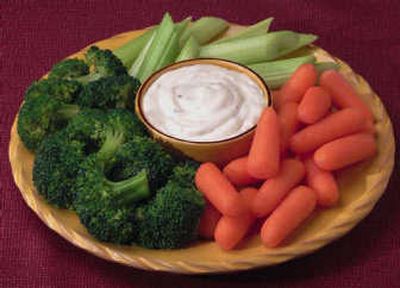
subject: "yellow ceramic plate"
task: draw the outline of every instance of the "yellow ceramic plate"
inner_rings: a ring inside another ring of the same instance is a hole
[[[354,73],[347,64],[331,56],[320,48],[314,47],[313,51],[318,58],[327,58],[340,64],[340,71],[354,85],[361,96],[368,104],[377,119],[378,143],[378,154],[374,159],[341,172],[338,176],[341,196],[339,205],[335,208],[319,211],[290,238],[286,246],[274,249],[268,249],[262,246],[259,238],[255,236],[248,240],[242,248],[229,252],[223,251],[212,242],[198,242],[184,249],[174,250],[150,250],[135,246],[122,246],[100,243],[89,235],[79,221],[78,217],[72,212],[55,208],[46,204],[36,192],[32,180],[32,171],[33,155],[27,151],[20,140],[16,131],[16,120],[12,128],[9,155],[14,179],[24,199],[29,206],[48,226],[73,244],[85,250],[102,258],[145,270],[156,270],[180,273],[207,273],[243,270],[261,266],[267,266],[277,264],[312,252],[342,236],[350,230],[370,212],[385,190],[394,165],[394,154],[395,146],[392,125],[390,120],[381,101],[368,84],[362,77]],[[132,31],[95,43],[101,47],[115,49],[130,39],[139,35],[143,31]],[[233,25],[229,32],[241,28]]]

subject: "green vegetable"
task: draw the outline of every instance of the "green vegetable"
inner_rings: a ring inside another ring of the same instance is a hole
[[[69,120],[77,114],[80,110],[78,106],[76,105],[66,103],[48,94],[44,94],[39,97],[29,99],[24,102],[19,112],[17,127],[18,133],[25,146],[30,150],[35,151],[46,136],[65,127]]]
[[[306,56],[286,59],[260,63],[249,65],[248,67],[262,77],[270,89],[276,89],[283,85],[290,77],[299,66],[306,63],[315,63],[315,57],[311,55]]]
[[[196,189],[193,181],[196,169],[196,166],[187,164],[175,168],[172,176],[166,185],[157,191],[156,195],[146,203],[137,208],[135,215],[135,223],[136,243],[147,248],[160,249],[166,249],[181,248],[196,239],[199,220],[204,208],[205,202],[203,197]]]
[[[89,74],[89,67],[85,62],[85,61],[78,59],[68,59],[58,63],[53,66],[49,75],[49,79],[73,79],[81,77]]]
[[[39,97],[43,95],[48,95],[52,98],[60,100],[67,103],[71,103],[75,101],[81,91],[82,86],[79,82],[66,80],[62,79],[44,79],[37,81],[33,82],[27,90],[25,94],[25,101],[30,101],[31,99]]]
[[[229,28],[229,24],[223,19],[215,17],[202,17],[193,23],[185,32],[181,37],[180,42],[182,44],[186,42],[190,36],[194,37],[200,45],[206,44],[211,40],[222,33]]]
[[[107,175],[111,180],[118,181],[123,180],[135,175],[140,171],[145,170],[148,174],[150,189],[153,191],[163,186],[167,181],[171,174],[176,162],[172,156],[158,143],[153,139],[145,137],[135,137],[124,145],[115,153],[113,160],[113,167]]]
[[[87,158],[87,159],[81,167],[79,174],[76,180],[76,188],[77,194],[74,203],[74,208],[79,217],[81,222],[87,229],[89,233],[99,240],[119,244],[130,244],[134,239],[134,224],[133,220],[136,203],[150,196],[150,192],[147,179],[147,173],[143,171],[128,179],[116,182],[108,180],[104,173],[104,164],[108,161],[99,160],[95,154]]]
[[[139,55],[140,53],[147,44],[152,37],[154,33],[155,29],[155,27],[148,30],[139,36],[131,40],[125,44],[113,51],[114,55],[118,57],[122,62],[127,69],[129,69],[132,65],[135,60]]]
[[[132,76],[134,76],[142,82],[144,82],[156,69],[162,56],[164,51],[167,46],[175,27],[174,23],[170,15],[166,13],[163,18],[161,22],[155,32],[154,38],[151,43],[146,53],[145,58],[141,64],[140,68],[137,70],[137,74]]]
[[[272,32],[265,35],[252,37],[216,44],[211,44],[201,47],[200,52],[200,57],[220,58],[237,62],[244,64],[251,64],[273,60],[280,57],[316,40],[316,36],[309,34],[301,34],[290,31],[281,31],[277,32]]]
[[[274,18],[273,17],[269,17],[253,25],[247,27],[235,34],[230,36],[224,37],[216,41],[212,42],[212,44],[222,43],[235,40],[242,39],[255,36],[259,36],[263,35],[267,33],[272,22]]]
[[[126,74],[122,75],[105,77],[98,80],[92,81],[85,85],[83,91],[77,101],[77,102],[81,107],[107,109],[120,108],[126,108],[133,109],[136,95],[141,83],[136,79]]]
[[[189,37],[179,54],[176,59],[175,62],[197,58],[199,54],[199,49],[200,49],[199,45],[196,40],[192,35],[191,37]]]
[[[36,152],[33,168],[33,182],[38,193],[44,197],[47,202],[60,208],[70,208],[73,201],[73,188],[75,184],[75,179],[80,167],[85,158],[84,147],[84,143],[77,141],[68,141],[67,135],[62,132],[58,132],[45,139]]]

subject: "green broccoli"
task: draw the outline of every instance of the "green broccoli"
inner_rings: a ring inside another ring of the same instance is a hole
[[[147,173],[143,171],[128,179],[116,182],[107,179],[104,173],[104,159],[99,160],[96,154],[89,156],[82,166],[76,181],[76,188],[77,194],[74,203],[75,210],[79,217],[81,222],[87,229],[89,233],[99,240],[119,244],[130,244],[134,239],[134,224],[133,222],[136,203],[150,196],[150,192],[147,179]]]
[[[53,66],[49,74],[50,79],[61,79],[75,80],[84,83],[97,80],[101,78],[120,75],[126,75],[127,73],[126,69],[119,58],[114,55],[109,49],[100,49],[96,46],[91,46],[85,54],[85,60],[73,59],[69,59],[63,60]]]
[[[33,168],[33,181],[37,191],[41,195],[45,198],[47,202],[61,208],[70,208],[73,201],[73,188],[75,183],[75,179],[80,167],[86,156],[84,153],[84,143],[75,140],[69,141],[63,130],[46,138],[39,147],[35,156]]]
[[[38,147],[44,138],[46,136],[65,127],[68,121],[78,113],[80,109],[77,105],[67,104],[62,101],[50,96],[49,94],[44,94],[44,95],[25,101],[19,112],[17,126],[18,133],[25,146],[30,150],[35,151]]]
[[[176,162],[172,156],[159,144],[154,140],[147,137],[135,137],[126,143],[117,151],[113,157],[113,168],[107,173],[111,180],[118,181],[123,180],[135,175],[144,169],[148,172],[149,183],[151,191],[153,191],[165,185],[173,170],[176,164]]]
[[[196,165],[187,164],[176,166],[173,174],[166,185],[157,191],[156,195],[146,203],[136,208],[134,224],[135,238],[136,243],[147,248],[160,249],[166,249],[181,248],[196,239],[199,220],[204,208],[205,201],[202,195],[196,189],[194,183],[194,177],[196,169]]]
[[[81,77],[89,74],[89,67],[85,62],[85,61],[78,59],[66,59],[54,65],[51,70],[49,74],[49,79],[67,79],[69,80]]]
[[[136,79],[128,75],[120,75],[118,76],[114,76],[102,78],[98,80],[90,82],[85,86],[79,98],[78,103],[83,107],[92,107],[104,109],[121,108],[127,108],[133,110],[136,94],[141,83]]]
[[[53,98],[64,101],[64,102],[71,103],[75,101],[81,92],[82,86],[79,82],[75,81],[71,81],[62,79],[44,79],[37,81],[33,82],[27,90],[25,94],[25,102],[35,98],[39,97],[43,95],[49,95]]]

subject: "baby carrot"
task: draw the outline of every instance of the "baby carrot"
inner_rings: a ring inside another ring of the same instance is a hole
[[[305,94],[298,108],[298,119],[304,123],[311,124],[315,123],[325,116],[328,112],[331,106],[331,98],[329,94],[322,88],[313,86],[314,87],[309,88]]]
[[[278,172],[280,159],[280,125],[278,117],[273,108],[269,107],[263,110],[263,112],[258,123],[249,153],[247,164],[247,168],[250,175],[256,178],[265,179],[274,175]]]
[[[222,214],[230,216],[238,216],[247,212],[247,207],[243,203],[242,198],[234,187],[215,164],[208,162],[200,165],[200,166],[196,172],[195,179],[195,183],[198,190],[202,192],[205,196]]]
[[[367,119],[373,121],[373,115],[369,108],[358,95],[357,93],[350,83],[338,72],[334,70],[327,70],[321,74],[319,81],[320,86],[327,90],[330,94],[334,105],[341,109],[344,108],[351,108],[349,107],[360,109],[364,114]]]
[[[224,167],[223,172],[228,179],[231,183],[237,186],[243,186],[256,184],[262,180],[253,177],[248,173],[247,168],[247,163],[248,157],[242,157],[234,160],[233,160]]]
[[[279,111],[280,107],[280,99],[281,99],[279,90],[273,90],[275,91],[271,91],[272,101],[273,106],[275,110]]]
[[[313,159],[310,157],[306,159],[305,158],[304,162],[306,170],[306,174],[307,182],[308,186],[312,188],[316,192],[318,205],[325,207],[329,207],[334,206],[337,202],[339,198],[339,191],[337,183],[332,173],[321,169],[315,164]]]
[[[318,74],[313,64],[307,63],[309,64],[304,64],[299,67],[292,75],[288,81],[283,85],[280,91],[280,104],[290,101],[295,102],[300,102],[307,89],[315,85],[317,81]]]
[[[354,133],[361,131],[365,129],[366,121],[363,113],[359,109],[347,108],[331,114],[316,123],[306,127],[295,134],[290,141],[290,147],[292,151],[298,154],[301,154],[312,151],[324,144],[335,139]]]
[[[279,204],[289,191],[298,184],[303,178],[305,174],[305,170],[304,166],[301,161],[294,159],[287,159],[282,161],[281,169],[278,174],[274,177],[269,179],[261,186],[257,195],[253,203],[252,209],[253,213],[260,217],[265,216],[272,212]]]
[[[200,219],[199,227],[198,228],[198,232],[201,237],[207,239],[213,239],[214,235],[215,228],[217,224],[221,217],[221,213],[208,201],[207,200],[206,205],[204,211]]]
[[[327,170],[337,170],[371,157],[375,155],[377,150],[376,143],[374,136],[369,133],[360,133],[337,139],[322,146],[314,154],[314,162],[321,168]]]
[[[219,220],[217,225],[215,231],[214,237],[217,244],[222,248],[226,250],[230,250],[234,248],[243,238],[246,234],[256,217],[250,212],[245,214],[237,217],[224,216]],[[240,193],[243,199],[243,201],[250,210],[255,197],[258,192],[256,188],[246,188],[242,190],[241,189]]]
[[[299,105],[295,102],[288,102],[283,104],[278,114],[280,120],[281,126],[281,151],[283,155],[289,144],[290,137],[297,131],[299,125],[298,116],[298,107]]]
[[[300,225],[305,220],[309,217],[315,208],[317,197],[315,191],[306,186],[298,186],[292,190],[289,194],[267,219],[261,229],[261,238],[264,245],[268,247],[276,247]]]

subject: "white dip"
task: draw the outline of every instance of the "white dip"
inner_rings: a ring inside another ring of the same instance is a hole
[[[248,130],[256,124],[266,103],[261,89],[250,77],[245,74],[210,64],[196,64],[168,71],[155,81],[143,96],[141,105],[143,113],[148,122],[158,130],[168,135],[184,140],[204,142],[217,141],[236,136]]]

